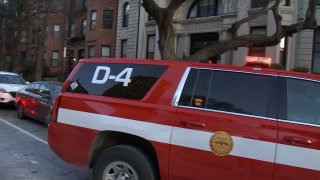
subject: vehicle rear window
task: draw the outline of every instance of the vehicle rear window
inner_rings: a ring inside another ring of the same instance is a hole
[[[235,72],[219,71],[204,69],[192,69],[190,72],[180,98],[179,105],[184,106],[229,112],[235,113],[252,115],[265,117],[276,118],[276,96],[277,92],[276,77],[263,75],[251,74]]]
[[[89,64],[83,64],[79,70],[72,79],[71,83],[67,89],[67,92],[81,93],[100,96],[104,96],[121,98],[138,100],[143,98],[159,78],[163,74],[167,67],[166,66],[154,65],[126,64],[87,63]]]

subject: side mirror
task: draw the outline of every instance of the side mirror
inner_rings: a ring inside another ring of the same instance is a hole
[[[31,83],[28,81],[26,81],[26,85],[29,85]]]

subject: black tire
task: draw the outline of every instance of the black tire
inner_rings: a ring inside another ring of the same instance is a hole
[[[25,117],[24,111],[24,107],[22,103],[18,103],[17,110],[17,116],[18,118],[23,120]]]
[[[143,152],[136,148],[132,146],[126,145],[119,145],[110,148],[103,152],[98,158],[94,165],[92,175],[94,180],[103,180],[104,171],[108,172],[108,169],[118,163],[125,163],[130,167],[127,169],[130,169],[128,174],[136,174],[139,180],[154,180],[158,179],[156,175],[157,174],[151,161]],[[112,169],[109,172],[114,172]],[[133,175],[129,177],[134,177]],[[113,168],[116,169],[118,168]],[[113,173],[116,174],[118,173]]]

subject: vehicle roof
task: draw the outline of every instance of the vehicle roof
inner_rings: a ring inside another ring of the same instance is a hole
[[[43,83],[55,85],[61,86],[64,84],[62,82],[50,81],[34,81],[36,82],[32,82],[32,84],[35,83]]]
[[[214,69],[215,68],[236,71],[241,71],[258,73],[269,74],[277,74],[281,76],[290,76],[309,79],[320,80],[320,76],[318,75],[308,73],[304,73],[291,71],[282,70],[267,68],[258,68],[246,66],[225,65],[221,64],[216,64],[204,63],[188,61],[166,60],[154,60],[138,59],[116,58],[94,58],[90,59],[82,59],[78,62],[83,63],[125,63],[142,64],[159,65],[180,66],[186,66],[204,68],[210,68]]]
[[[1,71],[0,70],[0,74],[7,75],[15,75],[19,76],[19,74],[11,72]]]

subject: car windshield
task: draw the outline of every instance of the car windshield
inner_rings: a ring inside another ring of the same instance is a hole
[[[57,94],[61,91],[62,85],[56,84],[50,84],[51,88],[54,98],[56,98]]]
[[[20,76],[16,75],[10,75],[4,74],[0,74],[0,83],[9,84],[25,84],[25,82]]]

